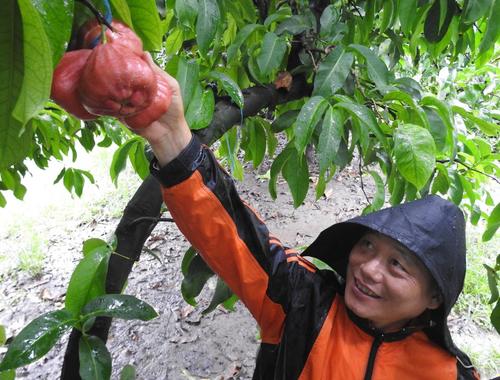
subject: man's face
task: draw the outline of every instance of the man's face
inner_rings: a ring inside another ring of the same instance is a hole
[[[396,331],[403,327],[409,320],[418,316],[428,308],[433,310],[440,305],[439,297],[431,290],[431,276],[423,265],[411,252],[398,242],[384,235],[374,232],[370,232],[363,236],[353,248],[350,254],[346,279],[345,300],[347,307],[360,317],[370,320],[374,326],[386,332]]]

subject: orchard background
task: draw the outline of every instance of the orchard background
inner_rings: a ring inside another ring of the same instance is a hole
[[[220,158],[238,180],[242,178],[244,160],[257,167],[265,160],[271,161],[268,177],[269,194],[275,198],[278,177],[286,180],[295,206],[300,207],[310,190],[318,199],[324,196],[329,182],[346,167],[356,164],[360,173],[371,175],[375,188],[374,196],[367,197],[366,213],[435,192],[461,206],[470,224],[481,228],[483,241],[491,240],[500,224],[498,164],[499,106],[499,70],[500,0],[463,1],[447,0],[332,1],[200,0],[171,1],[137,0],[86,1],[56,0],[7,0],[0,16],[0,206],[6,206],[8,192],[21,200],[30,189],[24,185],[31,163],[44,170],[57,160],[76,161],[80,148],[90,152],[101,146],[115,151],[109,172],[115,184],[128,161],[144,181],[124,212],[113,242],[90,240],[84,247],[85,256],[69,281],[65,308],[42,318],[30,332],[46,331],[37,347],[19,343],[19,350],[31,360],[41,357],[66,330],[73,328],[63,371],[69,379],[75,372],[84,378],[109,377],[110,360],[96,365],[91,353],[103,352],[111,317],[149,319],[155,313],[137,299],[126,298],[127,308],[112,308],[126,280],[133,266],[118,262],[120,255],[136,260],[162,209],[158,185],[148,175],[148,152],[143,140],[108,116],[84,123],[70,116],[49,99],[53,70],[66,50],[74,48],[78,27],[97,14],[112,16],[133,28],[159,65],[180,81],[188,124],[204,143],[214,145]],[[183,264],[183,297],[192,304],[211,274],[194,250],[187,250]],[[68,163],[53,180],[80,197],[86,185],[95,182],[93,173]],[[500,255],[484,269],[488,283],[492,325],[500,332],[500,305],[498,291]],[[222,281],[218,282],[211,307],[223,302],[228,308],[236,301]],[[22,359],[2,362],[0,376],[13,376],[13,369],[27,362]],[[81,359],[90,366],[89,373],[78,369]],[[88,346],[87,357],[78,353],[79,344]],[[310,182],[311,170],[319,171],[313,187]],[[96,315],[96,298],[106,305]],[[98,278],[102,285],[92,288],[90,284]]]

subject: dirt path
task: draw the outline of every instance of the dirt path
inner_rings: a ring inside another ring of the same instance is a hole
[[[255,355],[258,347],[258,330],[252,318],[241,304],[237,304],[235,313],[219,309],[204,317],[200,313],[208,304],[214,284],[202,293],[199,308],[193,308],[184,302],[180,293],[181,274],[179,269],[183,254],[188,245],[174,224],[167,223],[157,226],[146,244],[148,248],[158,252],[162,263],[145,253],[133,269],[125,292],[136,296],[154,306],[160,317],[146,323],[133,321],[114,321],[107,346],[113,355],[113,378],[117,379],[124,365],[131,364],[136,367],[138,379],[250,379],[253,371]],[[50,244],[44,272],[36,279],[22,272],[4,279],[0,286],[0,324],[7,325],[9,333],[16,333],[32,319],[44,312],[63,307],[65,290],[71,273],[81,255],[81,242],[90,237],[108,238],[118,223],[118,218],[97,218],[83,225],[76,220],[68,221],[64,231],[55,228],[47,232]],[[359,177],[355,170],[346,169],[332,183],[327,192],[328,196],[315,202],[311,193],[300,209],[294,210],[291,198],[284,184],[280,184],[277,202],[270,199],[267,188],[267,181],[258,180],[254,172],[247,173],[245,182],[238,184],[241,196],[257,209],[273,233],[289,246],[300,246],[310,243],[322,229],[337,221],[359,214],[367,203],[359,185]],[[17,378],[34,379],[58,379],[66,342],[66,338],[43,359],[17,371]],[[366,187],[369,194],[373,189],[369,183]]]

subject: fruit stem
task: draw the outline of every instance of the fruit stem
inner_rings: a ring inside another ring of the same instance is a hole
[[[107,43],[106,30],[107,27],[103,24],[101,24],[101,42],[102,44],[106,44]]]

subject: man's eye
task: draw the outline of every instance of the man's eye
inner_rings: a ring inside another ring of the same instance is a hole
[[[396,259],[392,259],[391,261],[391,265],[406,272],[406,270],[404,266],[397,260]]]
[[[371,241],[367,239],[364,239],[363,244],[366,248],[371,249],[373,248],[373,245]]]

